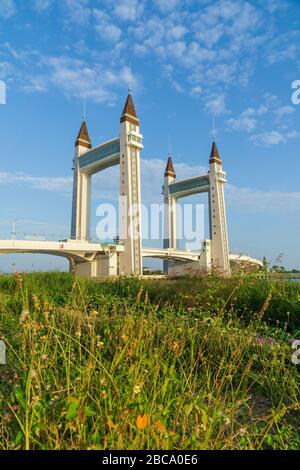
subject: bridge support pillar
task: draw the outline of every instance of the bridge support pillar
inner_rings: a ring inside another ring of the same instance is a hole
[[[164,199],[164,238],[163,247],[167,249],[169,248],[176,249],[177,247],[177,200],[170,195],[169,185],[175,181],[176,177],[172,161],[171,155],[169,154],[165,175],[163,191]],[[163,270],[164,274],[167,274],[169,270],[175,263],[165,260],[163,262]]]
[[[114,276],[118,275],[118,253],[114,252],[109,254],[98,254],[93,261],[75,262],[75,269],[76,273],[80,276],[87,277]]]

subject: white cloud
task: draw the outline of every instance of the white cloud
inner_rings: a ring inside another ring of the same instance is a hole
[[[288,133],[284,135],[283,133],[276,131],[269,131],[271,132],[266,132],[253,135],[250,139],[257,145],[267,147],[284,143],[291,139],[297,138],[299,137],[299,133],[295,131],[288,132]]]
[[[138,0],[118,0],[115,2],[114,11],[115,15],[122,20],[127,21],[135,21],[137,17],[138,17],[142,14],[143,10],[143,3]]]
[[[256,127],[257,123],[256,119],[245,116],[241,116],[238,118],[233,118],[228,120],[227,122],[230,127],[235,130],[240,131],[244,131],[249,132],[253,131]]]
[[[89,6],[89,0],[62,0],[66,13],[65,20],[67,23],[74,24],[83,25],[88,23],[90,19],[92,14],[92,10]]]
[[[227,123],[233,130],[249,132],[253,131],[257,126],[257,119],[255,118],[256,110],[253,108],[248,108],[236,118],[232,118],[228,120],[227,119]]]
[[[82,60],[72,58],[65,56],[59,57],[40,57],[40,66],[46,72],[42,75],[26,76],[23,86],[26,91],[45,91],[50,87],[55,87],[68,97],[74,97],[79,98],[85,96],[92,101],[100,103],[105,102],[109,104],[113,104],[117,101],[118,96],[115,90],[119,87],[127,87],[129,82],[135,90],[138,88],[138,81],[129,68],[125,66],[113,69],[100,64],[95,63],[91,65]]]
[[[151,9],[148,16],[138,17],[135,25],[128,30],[131,40],[133,52],[140,57],[153,54],[161,64],[163,69],[167,64],[173,66],[173,71],[165,75],[172,85],[176,82],[178,91],[187,90],[192,94],[191,90],[205,89],[208,95],[216,94],[221,86],[224,96],[226,88],[241,86],[246,86],[255,68],[255,62],[263,45],[273,37],[269,27],[270,19],[265,10],[253,3],[229,0],[219,0],[215,2],[201,1],[196,9],[189,6],[196,2],[186,1],[156,0],[157,5],[161,12],[159,16]]]
[[[268,10],[271,14],[277,11],[281,11],[286,9],[288,8],[288,4],[285,1],[281,0],[261,0],[261,2],[262,6]]]
[[[100,36],[104,39],[109,41],[116,42],[120,39],[122,32],[120,28],[113,24],[108,24],[110,23],[103,22],[103,23],[96,25],[96,30]]]
[[[224,94],[222,94],[215,96],[211,96],[207,98],[205,106],[206,111],[216,116],[220,116],[220,115],[228,113],[228,111],[226,105],[226,98]]]
[[[49,9],[52,4],[53,4],[53,0],[34,0],[34,5],[38,12],[43,12]]]
[[[180,39],[188,32],[187,28],[183,25],[175,25],[169,29],[168,32],[168,36],[173,39],[175,40],[179,40]]]
[[[281,119],[288,115],[290,115],[294,113],[295,112],[295,108],[291,106],[282,106],[275,110],[275,113],[278,119]]]
[[[288,214],[286,213],[296,214],[300,214],[300,192],[263,191],[258,190],[251,188],[245,188],[237,187],[227,183],[225,190],[226,198],[228,202],[227,208],[231,209],[234,208],[242,212],[263,213],[267,213]]]
[[[273,40],[269,42],[268,47],[266,52],[266,56],[269,64],[273,64],[284,61],[292,61],[299,60],[300,56],[300,30],[290,30],[289,32],[280,34],[276,36]]]
[[[180,4],[180,0],[155,0],[155,2],[159,8],[163,13],[169,12],[173,10]]]
[[[12,16],[16,13],[16,9],[15,4],[13,0],[1,0],[0,5],[0,17],[6,18],[10,18]]]
[[[111,22],[110,16],[101,10],[93,9],[93,14],[96,21],[95,29],[101,38],[108,41],[114,42],[118,42],[122,34],[122,30],[117,26]]]
[[[44,77],[35,76],[37,77],[31,77],[23,86],[23,90],[26,92],[33,93],[31,92],[43,93],[47,91],[48,89],[47,79],[46,81]]]
[[[249,107],[238,116],[227,120],[227,124],[232,130],[248,132],[249,133],[260,127],[265,127],[275,116],[275,122],[280,129],[262,132],[258,132],[249,139],[257,145],[266,146],[279,145],[277,144],[285,143],[289,140],[298,137],[298,132],[294,131],[288,131],[289,125],[290,124],[287,117],[293,114],[296,110],[291,106],[283,106],[277,96],[265,93],[263,97],[263,103],[257,108]]]
[[[34,189],[54,191],[65,192],[70,192],[72,187],[72,177],[46,177],[32,176],[22,173],[0,172],[0,185],[4,185],[6,184],[10,185],[21,184],[30,186]]]

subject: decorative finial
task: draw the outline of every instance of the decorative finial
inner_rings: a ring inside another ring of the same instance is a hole
[[[213,128],[212,132],[213,142],[217,141],[216,140],[216,136],[215,121],[215,116],[213,116]]]
[[[132,95],[132,89],[130,85],[128,88],[128,94],[131,95]]]
[[[170,157],[171,155],[171,137],[172,136],[168,135],[169,145],[169,153],[168,151]]]
[[[86,95],[84,95],[83,100],[83,119],[85,122],[86,118]]]

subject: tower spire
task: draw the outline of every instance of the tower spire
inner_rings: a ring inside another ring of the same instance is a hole
[[[88,131],[85,119],[84,117],[79,133],[75,142],[75,147],[80,146],[85,147],[89,149],[93,148],[92,147]]]
[[[170,176],[174,178],[176,178],[176,174],[174,168],[171,155],[169,153],[169,155],[168,159],[164,176],[166,177]]]
[[[215,163],[219,165],[223,164],[222,163],[219,154],[217,146],[215,141],[214,139],[212,146],[209,162],[211,164]]]
[[[166,168],[164,176],[166,177],[170,176],[174,178],[176,178],[176,176],[172,160],[171,145],[171,138],[169,134],[168,136],[168,146],[169,144],[168,151],[168,159]]]
[[[130,87],[129,86],[128,93],[128,94],[124,107],[121,117],[121,123],[125,121],[127,121],[135,125],[139,126],[139,122],[135,107],[132,96],[132,91]]]

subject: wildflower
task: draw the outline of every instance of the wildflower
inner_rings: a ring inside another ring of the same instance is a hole
[[[188,307],[187,310],[190,314],[193,310],[193,307]]]
[[[134,395],[135,393],[136,395],[140,393],[142,388],[141,385],[136,385],[134,388],[133,393],[134,391]]]
[[[106,390],[102,390],[101,394],[102,398],[106,399],[108,395],[107,394]]]
[[[110,417],[108,417],[107,424],[109,428],[110,430],[111,428],[111,430],[115,428],[115,425]]]
[[[155,425],[161,432],[166,433],[166,428],[164,424],[159,420],[158,419],[155,423]]]
[[[29,316],[29,310],[25,309],[23,309],[21,314],[20,317],[19,321],[20,323],[24,323],[28,320]]]
[[[101,341],[97,341],[97,347],[100,348],[104,346],[104,342]]]
[[[143,430],[147,427],[149,423],[149,419],[147,415],[142,415],[144,416],[139,415],[138,417],[137,415],[136,424],[138,429]]]
[[[178,351],[178,350],[180,347],[180,342],[176,341],[173,342],[173,346],[172,348],[174,352]]]
[[[41,307],[40,299],[37,297],[39,296],[33,295],[33,299],[34,307],[36,310],[39,310]]]
[[[15,274],[15,275],[18,287],[21,291],[22,288],[23,282],[21,277],[17,271]]]
[[[99,314],[99,312],[95,310],[92,310],[90,314],[90,316],[93,316],[91,317],[96,318]]]

